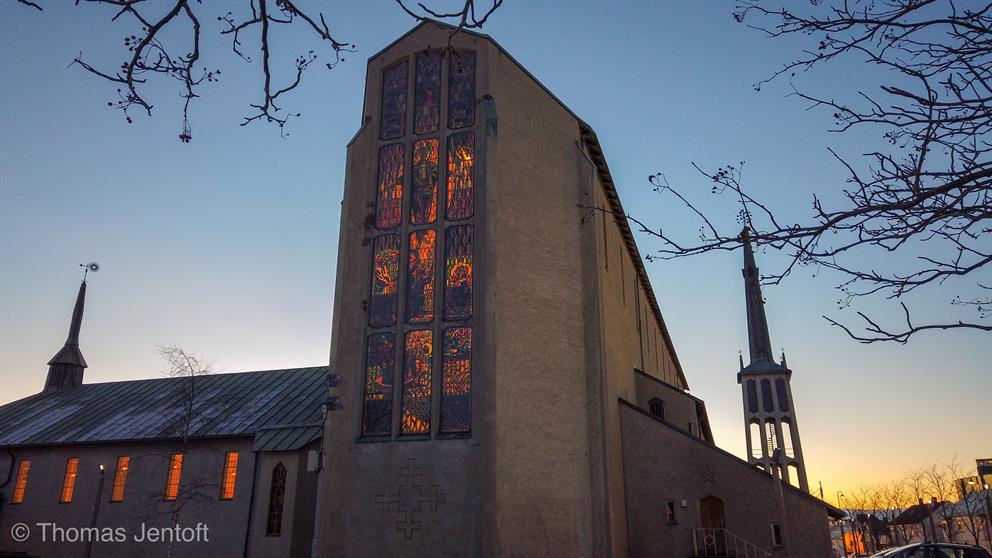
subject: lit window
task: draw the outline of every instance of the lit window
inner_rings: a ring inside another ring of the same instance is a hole
[[[472,217],[474,213],[474,159],[475,137],[472,132],[464,132],[449,136],[447,144],[447,159],[448,171],[446,209],[446,219],[453,221],[463,220]]]
[[[391,433],[393,390],[393,379],[395,368],[395,334],[391,332],[372,334],[368,339],[366,366],[366,379],[364,408],[363,413],[362,434],[369,436],[387,436]]]
[[[407,288],[406,315],[408,323],[428,323],[434,319],[435,260],[436,230],[430,229],[413,231],[409,236],[409,242],[407,276]]]
[[[129,456],[119,456],[117,460],[111,498],[110,502],[123,502],[127,474],[129,467]]]
[[[445,268],[443,318],[446,321],[462,321],[471,319],[473,310],[472,301],[473,242],[474,230],[472,225],[450,226],[445,232]]]
[[[413,330],[406,334],[403,375],[401,434],[424,434],[430,432],[432,382],[433,334],[431,330]]]
[[[270,492],[270,497],[266,530],[266,536],[279,536],[281,533],[283,508],[285,491],[286,475],[286,468],[282,463],[278,463],[273,471]]]
[[[76,480],[78,468],[78,458],[70,458],[67,460],[60,501],[60,503],[71,503],[73,496],[74,488]]]
[[[19,504],[23,502],[31,463],[29,460],[22,460],[19,464],[14,490],[11,502],[14,504]]]
[[[171,455],[164,498],[167,502],[176,500],[178,493],[183,460],[183,453],[177,453]]]
[[[237,466],[239,454],[235,451],[231,451],[226,453],[225,463],[223,475],[221,497],[222,500],[230,500],[234,498],[235,485],[236,481]]]
[[[472,346],[472,327],[455,327],[444,330],[443,347],[442,386],[440,413],[440,432],[445,433],[468,433],[471,428],[471,378]]]
[[[404,145],[398,143],[384,146],[379,151],[378,183],[376,209],[376,228],[382,230],[390,229],[400,225],[402,214],[402,206],[404,171]]]

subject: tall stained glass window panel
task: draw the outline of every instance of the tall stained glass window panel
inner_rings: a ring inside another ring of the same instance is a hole
[[[376,229],[390,229],[399,225],[401,220],[402,206],[402,197],[404,170],[404,153],[403,144],[392,144],[381,147],[379,151],[379,159],[377,185],[376,218]]]
[[[455,129],[469,127],[475,124],[475,53],[470,51],[460,52],[454,51],[450,57],[448,86],[448,128]]]
[[[473,266],[473,243],[474,229],[472,225],[450,226],[445,232],[445,265],[443,319],[447,321],[462,321],[470,319],[473,311],[472,300]]]
[[[471,376],[472,354],[472,329],[467,326],[444,329],[442,369],[442,390],[440,406],[440,432],[445,433],[463,433],[471,431]]]
[[[431,330],[415,330],[407,333],[406,338],[404,355],[401,433],[406,434],[430,433],[433,342]]]
[[[462,220],[472,217],[474,212],[474,160],[475,136],[471,131],[452,135],[448,138],[447,155],[448,174],[446,204],[446,218],[453,221]]]
[[[389,435],[391,430],[393,391],[393,380],[395,368],[395,334],[390,332],[372,334],[368,339],[366,366],[366,377],[365,396],[362,429],[362,435]]]
[[[441,57],[439,52],[418,55],[416,59],[414,133],[418,134],[433,133],[439,129],[441,88]]]
[[[406,310],[407,322],[412,323],[428,323],[434,319],[434,310],[436,231],[432,229],[413,231],[409,236],[407,279]]]
[[[373,249],[373,261],[371,299],[369,320],[370,326],[377,327],[393,325],[397,320],[399,263],[400,255],[400,236],[395,234],[379,236],[375,238]]]
[[[381,108],[381,130],[380,135],[381,139],[386,140],[399,138],[405,135],[407,96],[407,62],[403,62],[385,71],[383,75],[382,101]]]
[[[421,225],[436,222],[437,213],[438,159],[439,140],[434,138],[417,140],[414,144],[413,149],[412,172],[413,170],[412,189],[410,203],[410,224],[415,225]]]

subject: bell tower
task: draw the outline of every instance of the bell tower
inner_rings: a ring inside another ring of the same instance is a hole
[[[776,449],[781,449],[781,464],[784,481],[790,482],[808,493],[809,489],[790,381],[792,372],[787,366],[784,350],[778,363],[773,357],[758,272],[747,226],[741,233],[744,256],[743,278],[744,276],[749,346],[749,363],[746,367],[741,356],[738,378],[742,391],[748,462],[768,472],[773,472],[773,456]]]

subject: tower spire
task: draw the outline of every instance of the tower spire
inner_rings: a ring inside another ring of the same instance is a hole
[[[774,362],[761,290],[758,269],[755,262],[753,250],[750,241],[749,229],[745,225],[740,237],[743,245],[744,257],[744,267],[742,272],[744,277],[750,358],[752,364],[761,361]]]
[[[85,302],[86,282],[85,277],[79,287],[67,337],[64,345],[48,363],[49,368],[44,391],[56,390],[66,386],[82,384],[83,372],[87,365],[79,347],[79,337]]]

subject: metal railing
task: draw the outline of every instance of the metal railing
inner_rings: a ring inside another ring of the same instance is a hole
[[[738,536],[727,529],[707,528],[694,528],[693,533],[693,549],[695,557],[725,557],[748,558],[771,558],[771,553]]]

